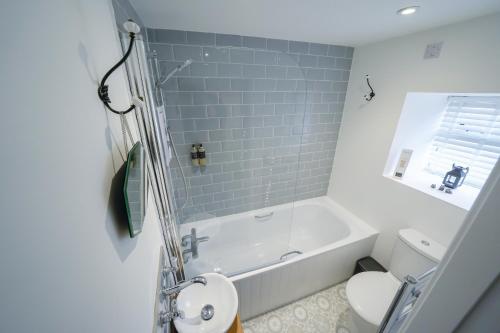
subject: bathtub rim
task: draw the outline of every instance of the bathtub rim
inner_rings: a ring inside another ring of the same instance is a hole
[[[266,266],[227,277],[232,281],[235,281],[259,274],[286,265],[301,261],[328,251],[344,247],[356,241],[376,236],[380,233],[374,228],[328,196],[322,196],[309,199],[302,200],[245,212],[231,215],[186,223],[179,225],[181,229],[189,229],[197,225],[201,222],[205,225],[229,223],[233,220],[243,218],[253,217],[258,214],[281,209],[293,208],[301,206],[321,206],[327,209],[339,219],[341,223],[345,224],[349,230],[349,234],[345,237],[339,240],[303,253],[288,260],[270,264]]]

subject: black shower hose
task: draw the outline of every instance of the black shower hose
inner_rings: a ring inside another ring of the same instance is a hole
[[[136,38],[135,33],[129,33],[130,41],[127,51],[123,57],[105,74],[98,88],[98,94],[99,98],[108,109],[112,112],[116,114],[122,115],[126,114],[135,109],[135,105],[133,104],[127,109],[122,111],[114,109],[110,104],[111,102],[109,95],[108,89],[108,85],[105,84],[106,81],[112,73],[124,63],[130,55]]]

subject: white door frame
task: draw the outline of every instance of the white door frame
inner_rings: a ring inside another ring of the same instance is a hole
[[[500,274],[500,162],[497,163],[490,176],[454,238],[437,270],[411,315],[403,326],[401,332],[410,333],[435,332],[443,333],[452,332],[458,327],[461,321],[474,306],[482,295]]]

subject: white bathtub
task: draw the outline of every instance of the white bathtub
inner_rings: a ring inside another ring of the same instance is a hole
[[[209,242],[199,243],[199,258],[189,260],[185,266],[187,277],[206,272],[219,272],[229,276],[236,286],[239,298],[239,311],[241,318],[245,320],[286,304],[345,280],[352,274],[356,260],[370,254],[378,232],[328,197],[320,197],[248,212],[181,225],[181,235],[188,235],[192,227],[197,229],[197,237],[210,236]]]

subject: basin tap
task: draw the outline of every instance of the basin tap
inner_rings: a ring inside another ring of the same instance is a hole
[[[161,291],[162,295],[166,296],[170,296],[178,293],[182,290],[193,284],[201,284],[206,287],[207,282],[206,278],[202,276],[196,276],[189,280],[181,282],[176,285],[172,287],[162,289]]]

